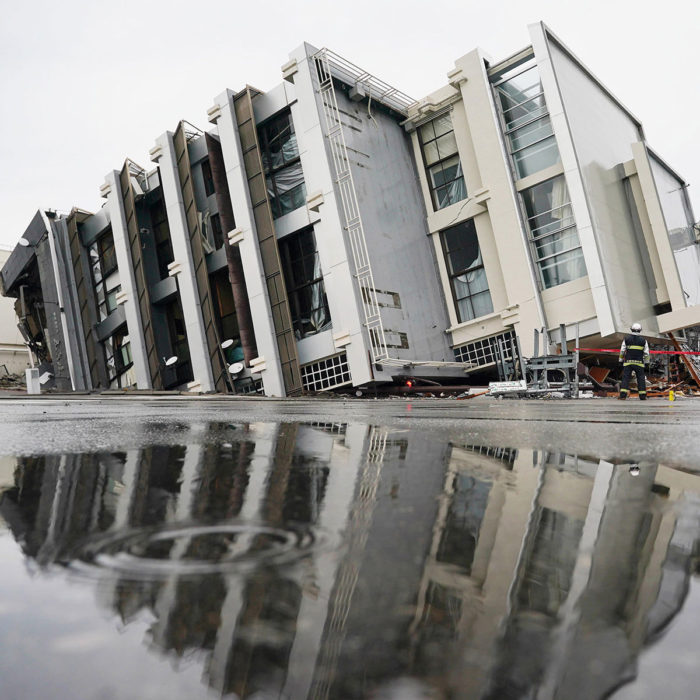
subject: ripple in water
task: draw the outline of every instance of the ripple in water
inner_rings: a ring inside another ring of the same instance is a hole
[[[115,532],[88,541],[71,554],[68,564],[75,570],[87,573],[109,571],[132,577],[147,578],[173,575],[198,575],[211,573],[237,571],[264,562],[280,563],[292,560],[309,551],[318,539],[307,529],[284,529],[249,523],[226,523],[224,524],[175,526]]]

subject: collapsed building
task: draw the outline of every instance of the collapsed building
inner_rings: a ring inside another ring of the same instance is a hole
[[[700,325],[700,238],[684,180],[647,144],[641,124],[543,23],[529,26],[531,45],[498,62],[477,49],[457,60],[445,86],[417,101],[330,51],[302,44],[282,67],[282,83],[265,93],[251,87],[220,93],[207,113],[211,125],[206,132],[184,121],[159,137],[150,153],[155,168],[148,170],[129,160],[105,177],[100,211],[38,211],[1,272],[2,293],[15,298],[21,328],[48,385],[64,389],[175,389],[289,396],[303,392],[396,383],[410,375],[448,385],[491,377],[500,361],[534,353],[533,329],[566,329],[566,337],[593,348],[613,347],[637,320],[652,344],[666,333]]]

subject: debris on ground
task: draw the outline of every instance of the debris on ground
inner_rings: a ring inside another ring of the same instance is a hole
[[[9,390],[7,389],[26,390],[26,380],[24,374],[0,374],[0,389]]]

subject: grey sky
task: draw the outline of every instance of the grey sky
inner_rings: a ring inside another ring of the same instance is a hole
[[[700,91],[698,87],[700,4],[696,0],[659,2],[619,0],[496,0],[491,3],[439,0],[266,1],[248,4],[234,0],[167,1],[131,0],[109,3],[81,0],[19,2],[0,0],[0,165],[0,244],[14,245],[38,207],[68,210],[74,205],[94,212],[103,204],[98,191],[108,171],[120,168],[127,156],[151,170],[148,153],[158,135],[175,127],[181,118],[207,129],[206,111],[224,88],[240,89],[247,83],[265,91],[279,83],[288,52],[304,41],[329,48],[417,99],[445,84],[455,59],[480,45],[493,59],[502,59],[529,44],[527,25],[542,19],[623,103],[643,122],[649,144],[691,184],[690,193],[697,219],[700,215]]]

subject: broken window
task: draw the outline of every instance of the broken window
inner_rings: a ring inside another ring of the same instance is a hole
[[[294,332],[297,339],[305,338],[330,328],[331,320],[313,229],[309,228],[281,239],[279,245]]]
[[[533,58],[506,74],[499,76],[499,81],[493,86],[501,112],[504,132],[508,139],[516,177],[523,178],[559,162],[559,154],[537,68]]]
[[[466,198],[467,193],[452,122],[449,114],[444,114],[419,127],[419,136],[426,168],[426,173],[431,193],[434,209],[439,210]]]
[[[271,119],[259,128],[259,134],[262,163],[266,178],[267,191],[274,219],[278,218],[304,205],[306,200],[306,190],[291,113],[287,110]]]
[[[527,216],[534,257],[538,267],[543,288],[549,288],[585,276],[587,272],[564,175],[561,175],[522,191],[521,195]]]
[[[470,219],[443,231],[441,237],[459,323],[464,322],[493,312],[493,307],[474,222]]]
[[[204,185],[205,193],[207,197],[215,193],[215,189],[213,177],[210,162],[208,157],[201,162],[201,168]]]

